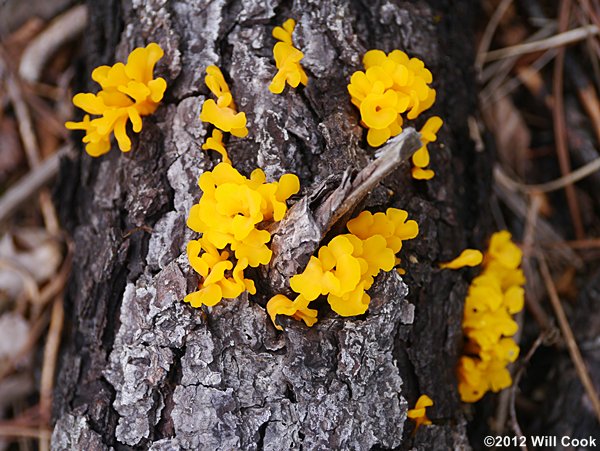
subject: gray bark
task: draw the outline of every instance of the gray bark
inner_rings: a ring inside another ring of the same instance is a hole
[[[56,392],[53,449],[191,449],[409,449],[469,449],[454,371],[461,344],[462,304],[467,285],[461,272],[439,271],[435,262],[450,259],[466,246],[479,246],[490,228],[485,207],[490,193],[490,159],[486,153],[476,153],[468,136],[467,117],[474,115],[472,2],[426,1],[203,1],[127,0],[89,3],[91,23],[85,46],[86,62],[82,74],[90,74],[92,67],[124,59],[133,48],[155,40],[166,52],[156,71],[169,82],[166,97],[154,116],[144,118],[143,130],[129,155],[115,150],[97,160],[83,154],[62,164],[59,194],[64,223],[72,231],[77,250],[66,302],[69,318]],[[306,195],[333,173],[340,175],[350,167],[359,170],[373,159],[345,88],[352,72],[361,68],[361,56],[370,48],[401,49],[424,60],[433,73],[438,99],[431,113],[440,115],[446,120],[437,144],[430,146],[436,177],[427,183],[410,180],[409,166],[402,166],[371,193],[364,204],[371,209],[404,208],[420,224],[420,237],[404,245],[401,255],[409,270],[403,281],[395,272],[378,278],[371,292],[373,299],[368,313],[360,318],[341,318],[322,308],[317,325],[310,329],[290,319],[282,333],[275,330],[263,307],[273,292],[269,279],[257,273],[258,295],[220,303],[212,309],[193,310],[181,300],[198,282],[185,257],[185,243],[196,235],[184,226],[188,210],[201,194],[196,182],[201,172],[212,168],[218,159],[200,149],[208,128],[197,119],[207,92],[203,80],[205,66],[216,63],[225,73],[239,109],[246,112],[250,134],[246,139],[231,139],[226,147],[237,169],[247,174],[258,165],[272,178],[291,171],[299,176]],[[295,42],[305,53],[303,64],[309,75],[308,87],[274,96],[266,89],[274,73],[272,28],[290,17],[297,19]],[[429,411],[434,423],[411,437],[405,413],[422,392],[430,395],[436,403]]]

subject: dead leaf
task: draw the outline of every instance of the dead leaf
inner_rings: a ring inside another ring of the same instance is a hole
[[[0,139],[2,150],[0,153],[0,185],[4,185],[8,176],[15,171],[24,160],[23,156],[24,156],[21,146],[16,124],[14,120],[5,116],[0,122]]]
[[[15,301],[26,291],[30,298],[35,298],[39,286],[55,275],[62,260],[61,245],[43,229],[31,228],[25,228],[15,232],[5,234],[0,240],[0,301],[3,293],[6,301]]]
[[[525,168],[524,162],[527,156],[531,140],[530,132],[520,112],[514,105],[509,97],[505,96],[492,102],[488,102],[482,109],[484,119],[488,128],[494,135],[497,147],[499,160],[505,165],[509,166],[516,173],[523,176]]]
[[[12,359],[22,353],[26,347],[30,330],[30,324],[18,313],[12,312],[8,312],[0,316],[0,360],[8,359]]]

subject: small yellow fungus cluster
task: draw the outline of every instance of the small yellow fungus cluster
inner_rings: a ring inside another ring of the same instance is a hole
[[[466,266],[472,267],[477,266],[481,264],[483,260],[483,255],[480,250],[472,249],[464,249],[458,257],[451,261],[446,263],[442,263],[439,265],[441,269],[458,269],[462,268]]]
[[[296,24],[293,19],[287,19],[281,27],[278,26],[274,28],[272,33],[274,38],[278,40],[273,49],[273,54],[278,72],[274,77],[269,87],[270,91],[275,94],[282,93],[286,83],[295,89],[300,83],[306,85],[308,80],[307,75],[301,66],[300,62],[304,56],[303,52],[294,47],[292,36]]]
[[[266,264],[270,261],[272,253],[267,244],[272,237],[264,227],[281,220],[287,211],[286,200],[299,191],[299,180],[294,174],[285,174],[276,182],[267,183],[265,173],[260,169],[254,170],[249,179],[242,175],[228,163],[220,163],[211,171],[204,172],[199,179],[199,185],[203,192],[200,201],[191,208],[187,222],[189,228],[203,235],[199,240],[193,240],[188,243],[187,252],[191,266],[203,277],[198,290],[186,296],[185,301],[196,307],[203,305],[212,306],[216,304],[223,298],[234,298],[246,291],[255,294],[254,282],[244,278],[244,271],[248,266],[255,267]],[[231,261],[234,256],[236,262]]]
[[[459,392],[463,402],[477,402],[489,390],[497,392],[511,385],[512,381],[507,365],[518,357],[519,347],[511,337],[517,332],[518,326],[511,316],[522,310],[524,305],[524,288],[525,278],[520,267],[522,254],[519,248],[512,242],[510,232],[501,231],[492,235],[489,247],[484,259],[484,268],[481,274],[472,281],[465,303],[463,329],[467,342],[458,366]]]
[[[222,157],[224,163],[231,164],[231,161],[228,155],[223,143],[223,133],[219,130],[215,128],[212,132],[212,137],[207,138],[206,142],[202,145],[202,150],[213,150],[219,153]]]
[[[346,224],[350,233],[336,236],[329,243],[318,250],[318,255],[311,257],[303,273],[293,276],[290,280],[290,286],[298,295],[294,302],[283,295],[278,295],[271,299],[267,305],[267,309],[276,327],[282,329],[275,323],[276,315],[281,314],[304,320],[309,327],[316,323],[316,310],[308,309],[308,304],[321,295],[327,295],[327,299],[333,311],[343,316],[353,316],[362,314],[368,309],[370,298],[366,291],[372,286],[374,279],[380,271],[391,271],[399,261],[395,255],[401,250],[402,241],[416,237],[418,233],[418,224],[412,220],[407,221],[408,212],[390,207],[385,213],[371,213],[366,210]]]
[[[276,317],[278,314],[290,316],[299,321],[303,320],[308,327],[312,327],[317,321],[317,310],[308,308],[308,305],[311,301],[302,296],[298,296],[293,301],[284,295],[278,294],[270,299],[267,305],[267,310],[275,327],[280,330],[284,329],[275,322]]]
[[[144,48],[137,48],[131,52],[125,64],[119,62],[112,66],[101,66],[92,71],[92,77],[102,88],[97,94],[87,93],[80,93],[74,96],[73,103],[87,113],[82,122],[66,122],[66,128],[72,130],[84,130],[86,133],[82,141],[87,144],[85,148],[88,154],[95,157],[105,154],[110,150],[110,134],[114,134],[121,152],[131,151],[131,141],[126,131],[127,123],[131,121],[133,131],[138,134],[142,128],[142,117],[153,113],[163,97],[166,87],[166,81],[162,78],[153,78],[154,65],[163,55],[163,51],[157,43],[151,43]],[[90,114],[101,116],[90,120]]]
[[[407,417],[411,419],[415,422],[415,431],[422,425],[428,425],[432,424],[431,420],[427,417],[426,410],[427,407],[433,406],[434,401],[428,396],[424,394],[419,397],[416,403],[415,407],[407,411]]]
[[[397,135],[402,131],[403,119],[402,115],[406,113],[406,119],[415,119],[419,114],[432,106],[435,100],[436,92],[429,85],[432,81],[432,74],[424,65],[422,61],[416,58],[409,58],[403,51],[395,50],[386,55],[382,50],[369,50],[362,59],[366,71],[358,71],[353,74],[348,88],[352,102],[360,111],[362,125],[368,128],[367,141],[372,147],[378,147],[385,143],[389,138]]]
[[[437,134],[443,123],[442,119],[436,115],[428,119],[420,131],[421,139],[423,146],[414,153],[412,157],[413,168],[411,170],[412,178],[420,180],[430,180],[435,174],[433,170],[427,168],[430,162],[430,158],[427,146],[430,142],[434,142],[437,138]]]
[[[238,112],[228,85],[221,71],[218,67],[212,65],[207,67],[206,71],[205,82],[210,91],[217,97],[217,101],[210,99],[205,100],[201,110],[200,119],[204,122],[210,123],[219,129],[225,132],[229,132],[234,136],[241,138],[247,136],[246,119],[245,113]]]

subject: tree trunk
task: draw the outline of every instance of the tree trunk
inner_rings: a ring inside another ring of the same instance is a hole
[[[94,90],[88,76],[94,66],[122,61],[133,48],[154,41],[166,51],[155,73],[168,81],[167,95],[154,115],[147,118],[130,154],[115,150],[96,160],[83,153],[62,163],[59,193],[63,220],[75,239],[76,255],[67,297],[68,324],[55,397],[54,449],[225,449],[409,449],[469,449],[454,370],[461,347],[462,307],[467,285],[463,272],[438,270],[437,262],[453,259],[464,247],[480,247],[490,228],[488,209],[491,175],[489,154],[475,151],[466,122],[476,111],[473,70],[473,2],[431,1],[296,1],[109,0],[89,3],[90,25],[85,45],[85,68],[81,72],[82,90]],[[345,88],[353,71],[362,69],[361,57],[372,48],[401,49],[423,60],[434,75],[437,102],[424,116],[439,114],[445,121],[436,144],[429,145],[436,177],[427,183],[411,180],[409,166],[402,166],[371,192],[364,205],[372,210],[400,207],[419,223],[419,237],[406,243],[400,254],[408,272],[401,280],[395,272],[377,277],[368,314],[358,318],[344,318],[323,310],[312,329],[294,320],[284,321],[285,332],[276,331],[263,307],[273,291],[267,279],[257,274],[258,294],[223,302],[212,308],[194,309],[181,301],[197,282],[185,255],[185,242],[197,236],[184,225],[190,207],[201,197],[196,178],[219,160],[200,149],[208,128],[197,118],[208,92],[203,81],[205,66],[216,63],[226,75],[239,110],[247,113],[250,136],[229,141],[227,148],[234,165],[243,174],[261,166],[271,179],[289,171],[300,176],[303,195],[332,174],[341,174],[348,168],[362,169],[373,157]],[[310,77],[307,87],[273,95],[266,89],[274,73],[272,28],[291,16],[298,21],[294,41],[306,55],[302,62]],[[436,402],[427,412],[434,422],[413,436],[405,414],[423,392]]]

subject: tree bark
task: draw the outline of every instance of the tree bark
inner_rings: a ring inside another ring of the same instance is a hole
[[[462,346],[461,319],[467,284],[464,272],[437,270],[437,262],[451,259],[466,247],[480,247],[490,228],[488,205],[491,175],[489,154],[475,151],[466,122],[476,109],[473,70],[473,2],[423,1],[296,0],[292,1],[111,0],[89,3],[90,27],[85,44],[85,80],[93,67],[123,59],[134,47],[157,41],[166,52],[155,73],[168,81],[167,95],[154,116],[144,118],[143,130],[128,155],[115,150],[96,160],[84,154],[63,162],[58,192],[64,221],[77,243],[74,268],[67,294],[68,323],[55,396],[54,449],[207,449],[410,449],[469,449],[464,418],[458,396],[454,369]],[[392,206],[402,208],[419,223],[420,236],[404,245],[401,255],[408,273],[401,279],[395,272],[379,276],[371,292],[372,302],[366,316],[345,319],[323,309],[313,329],[290,319],[283,333],[274,329],[263,306],[273,293],[268,279],[257,273],[258,293],[199,310],[181,302],[197,281],[186,260],[185,243],[196,235],[184,225],[190,207],[201,197],[196,178],[219,159],[200,149],[208,129],[198,118],[207,91],[203,81],[205,66],[216,63],[227,77],[239,110],[247,113],[249,137],[230,140],[227,146],[235,168],[246,174],[260,166],[271,179],[289,171],[299,175],[304,195],[332,174],[363,168],[373,157],[345,88],[353,71],[362,69],[361,56],[373,47],[389,51],[397,48],[422,59],[433,74],[438,101],[424,116],[439,114],[445,122],[436,144],[429,145],[436,177],[428,182],[413,181],[405,164],[369,194],[364,206],[375,211]],[[302,62],[309,75],[308,86],[276,96],[266,89],[274,73],[272,28],[291,16],[297,20],[295,43],[306,55]],[[413,435],[405,414],[423,392],[436,402],[428,412],[434,423]]]

